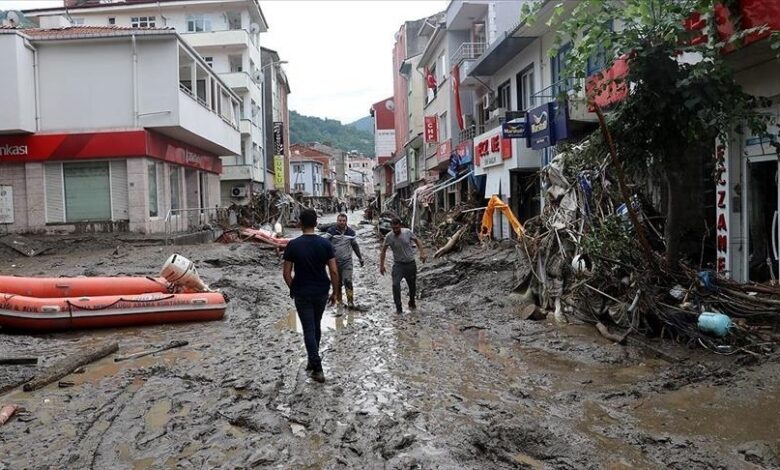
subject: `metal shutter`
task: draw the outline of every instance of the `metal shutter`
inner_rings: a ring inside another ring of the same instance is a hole
[[[63,176],[65,188],[65,195],[66,217],[67,222],[92,221],[106,221],[111,219],[111,209],[109,164],[105,162],[87,162],[83,163],[63,163]]]
[[[44,166],[44,179],[46,199],[45,200],[45,217],[46,223],[65,223],[64,196],[62,169],[62,163],[46,163]]]
[[[110,161],[111,198],[112,214],[112,220],[129,220],[129,204],[128,181],[127,167],[126,160]]]

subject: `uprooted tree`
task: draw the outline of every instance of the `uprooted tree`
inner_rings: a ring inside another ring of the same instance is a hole
[[[735,47],[747,35],[763,32],[758,29],[740,31],[738,17],[732,11],[730,17],[737,32],[725,38],[717,32],[717,23],[724,20],[714,15],[716,3],[735,9],[736,1],[694,0],[583,0],[569,11],[563,2],[557,6],[549,24],[556,29],[556,43],[551,55],[567,49],[565,75],[572,78],[574,88],[581,87],[589,61],[599,61],[605,65],[618,58],[628,61],[628,74],[612,81],[630,87],[629,95],[615,105],[608,119],[618,153],[630,176],[636,181],[658,181],[665,196],[665,219],[664,231],[665,255],[668,266],[675,269],[684,251],[680,241],[692,229],[701,233],[704,223],[697,200],[701,198],[700,186],[691,183],[693,175],[699,174],[714,151],[716,138],[727,139],[731,132],[751,132],[756,135],[765,135],[769,119],[757,111],[769,104],[768,100],[750,95],[738,84],[723,52],[725,48]],[[604,80],[602,86],[589,91],[590,99],[596,94],[615,89]],[[602,139],[594,138],[596,145],[605,145]],[[529,21],[533,21],[534,12],[530,11]]]

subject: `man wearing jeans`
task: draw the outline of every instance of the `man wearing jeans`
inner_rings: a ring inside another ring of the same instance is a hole
[[[392,249],[394,261],[392,271],[392,291],[397,314],[402,314],[401,289],[401,280],[405,278],[409,289],[409,309],[416,309],[416,277],[417,269],[414,252],[413,241],[418,247],[421,261],[425,262],[426,258],[425,251],[420,241],[410,229],[402,228],[400,218],[394,218],[391,222],[392,231],[387,234],[382,245],[380,255],[380,274],[385,275],[385,257],[388,246]]]
[[[311,372],[313,379],[318,382],[325,382],[319,351],[321,332],[321,319],[327,303],[334,305],[339,296],[339,282],[336,262],[333,247],[329,241],[315,234],[315,228],[317,224],[317,213],[311,209],[305,209],[299,214],[303,235],[290,241],[285,249],[283,271],[284,280],[290,289],[303,330],[304,340],[308,358],[307,371]],[[328,299],[328,292],[332,285],[333,292]],[[326,271],[326,265],[330,275],[329,280]]]

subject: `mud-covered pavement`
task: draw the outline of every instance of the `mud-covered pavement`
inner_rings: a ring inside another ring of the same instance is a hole
[[[644,351],[612,344],[593,333],[592,327],[520,320],[506,293],[511,286],[512,249],[476,249],[421,266],[419,310],[397,317],[393,311],[389,278],[378,275],[378,244],[368,227],[359,233],[367,266],[355,268],[357,303],[364,308],[336,319],[326,311],[323,343],[326,384],[313,383],[306,375],[304,346],[276,254],[250,244],[186,246],[174,249],[195,262],[203,279],[232,298],[225,321],[218,322],[31,336],[0,335],[0,356],[38,355],[48,362],[75,351],[108,341],[119,341],[122,354],[183,338],[190,346],[116,364],[110,357],[88,366],[83,373],[67,376],[73,387],[59,388],[56,382],[31,394],[15,389],[0,396],[0,403],[20,403],[28,411],[0,428],[0,469],[45,468],[570,468],[776,468],[780,466],[780,371],[776,358],[758,361],[736,356],[715,357],[665,344],[656,345],[686,360],[672,365]],[[154,275],[174,247],[121,245],[118,250],[84,243],[34,258],[23,258],[0,252],[0,273],[24,275]],[[27,366],[0,366],[0,386],[33,371]]]

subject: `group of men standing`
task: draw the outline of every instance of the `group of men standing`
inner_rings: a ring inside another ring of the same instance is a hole
[[[324,382],[325,378],[319,353],[321,334],[321,319],[327,305],[336,306],[339,315],[343,306],[342,295],[342,285],[346,294],[347,305],[354,309],[353,262],[353,252],[358,258],[360,265],[364,267],[364,260],[359,247],[355,231],[349,227],[346,214],[342,213],[337,216],[337,223],[320,236],[316,234],[317,214],[313,209],[301,211],[300,220],[302,235],[289,242],[284,253],[283,277],[290,290],[301,323],[308,360],[306,369],[315,381]],[[401,280],[405,279],[409,288],[409,309],[416,309],[416,277],[417,269],[414,251],[414,244],[418,248],[421,261],[425,262],[426,256],[423,246],[411,230],[403,227],[399,218],[392,220],[392,229],[384,238],[380,253],[380,274],[385,275],[385,260],[387,247],[393,251],[392,284],[393,298],[397,314],[402,314]]]

